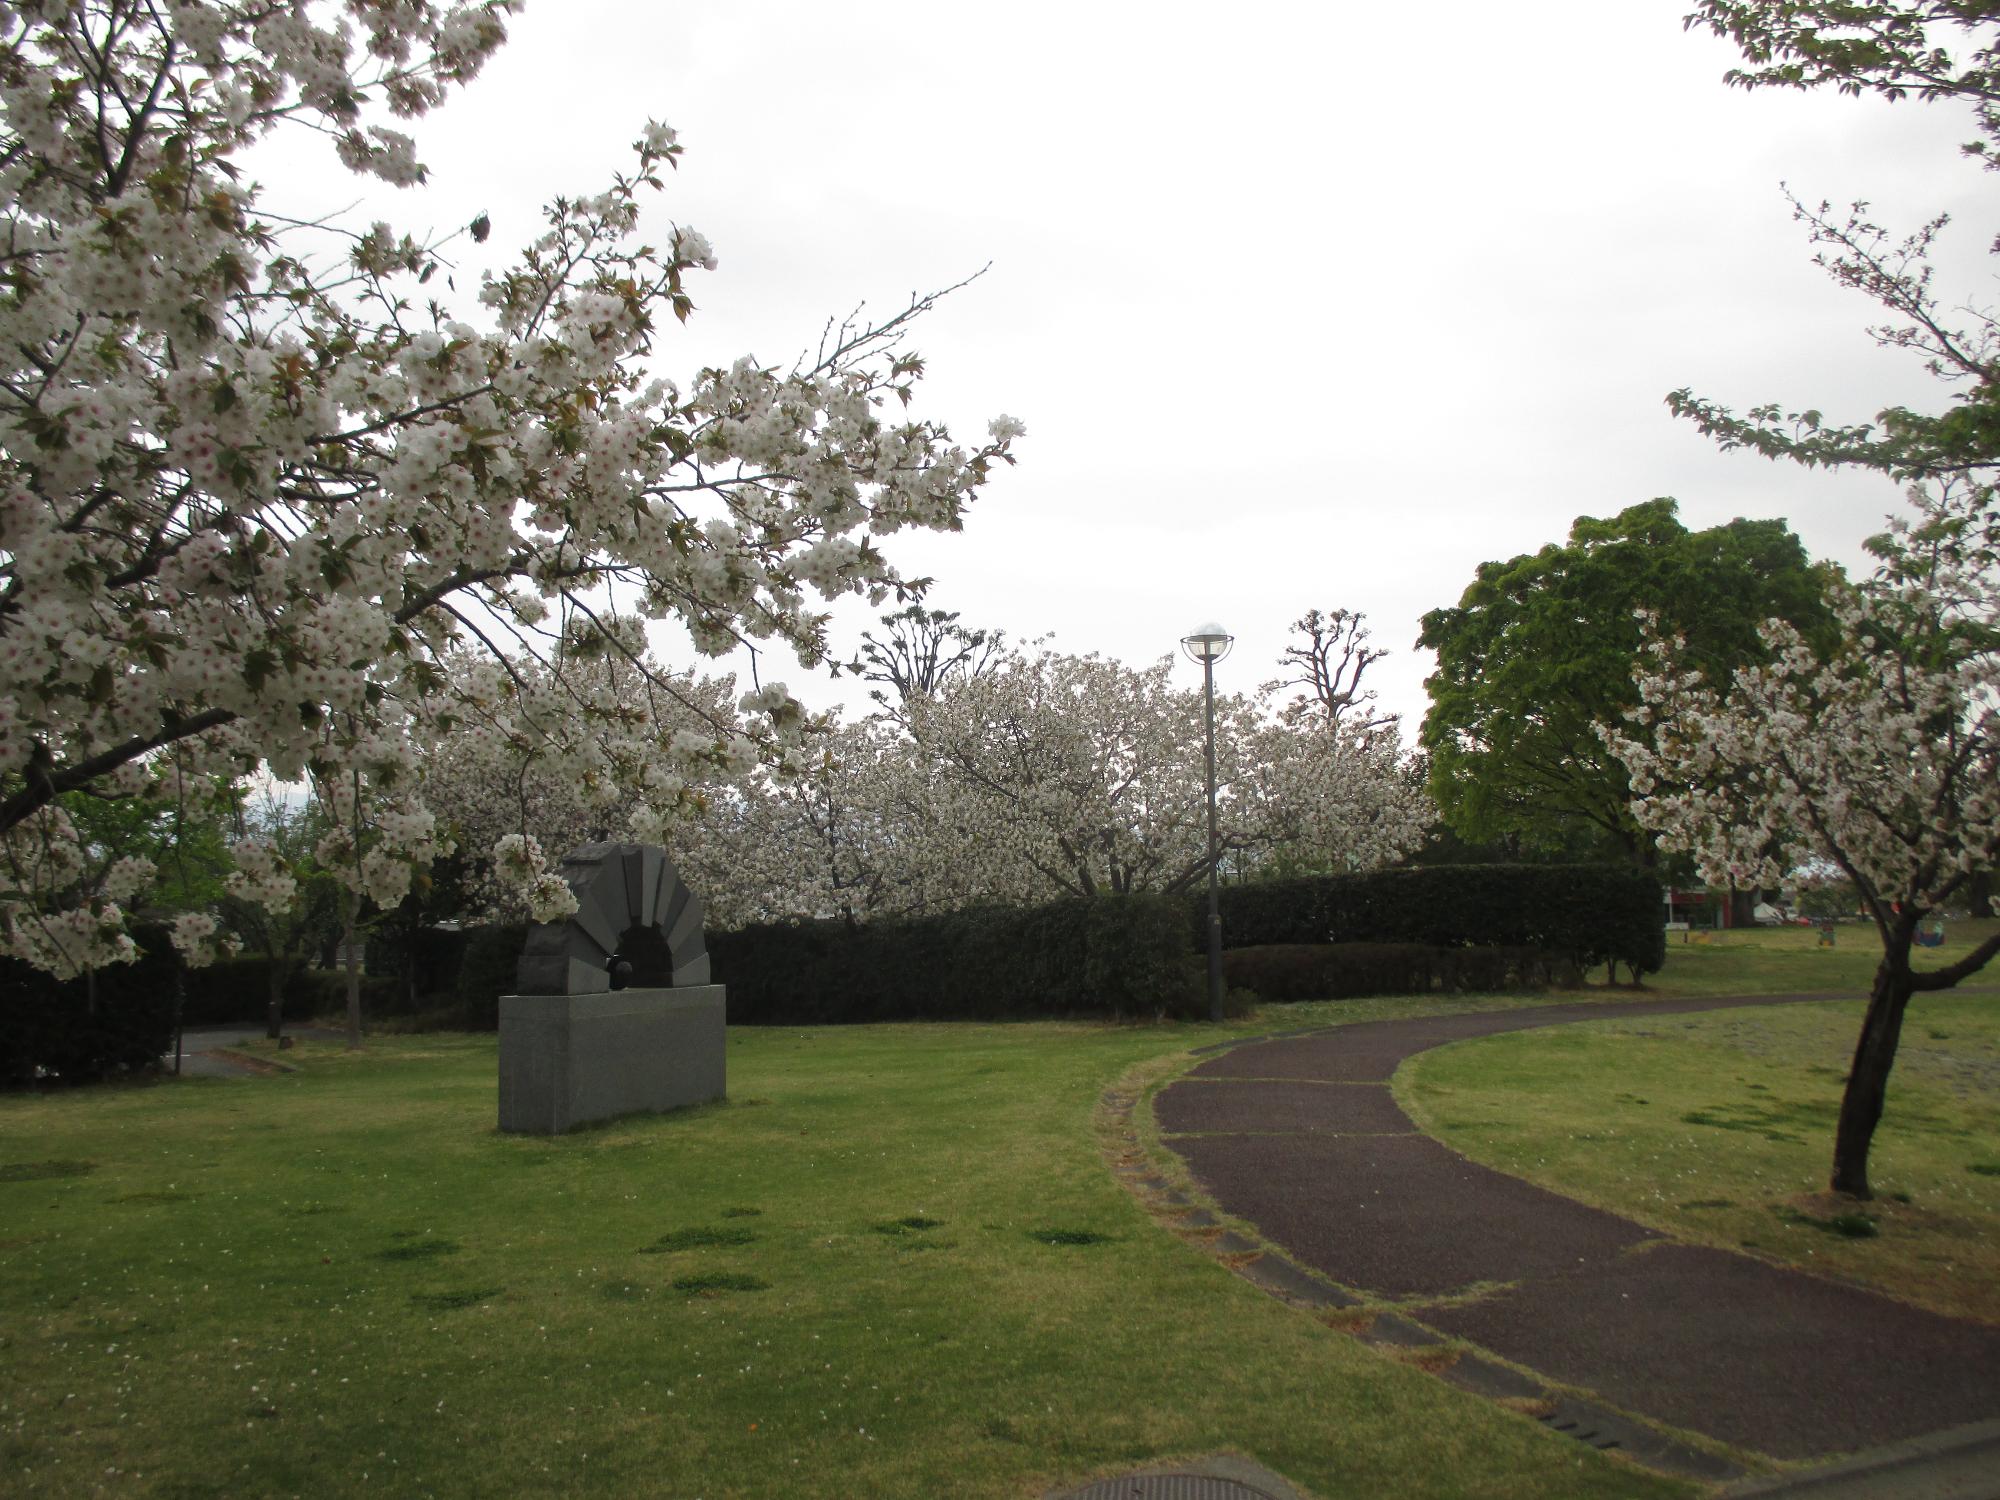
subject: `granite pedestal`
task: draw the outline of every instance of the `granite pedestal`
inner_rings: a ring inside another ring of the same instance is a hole
[[[499,998],[499,1126],[502,1131],[553,1134],[590,1122],[632,1112],[670,1110],[725,1097],[725,988],[718,984],[563,995],[514,995]]]

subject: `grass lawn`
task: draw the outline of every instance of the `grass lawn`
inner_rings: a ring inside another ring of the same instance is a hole
[[[729,1103],[542,1140],[497,1134],[494,1039],[456,1036],[382,1038],[358,1055],[305,1043],[296,1074],[0,1098],[0,1464],[9,1494],[352,1495],[1025,1496],[1139,1463],[1225,1450],[1249,1454],[1319,1495],[1661,1497],[1689,1493],[1444,1384],[1268,1298],[1151,1221],[1108,1173],[1092,1129],[1103,1087],[1145,1061],[1215,1038],[1209,1028],[1036,1025],[743,1030],[731,1034]],[[1374,1001],[1346,1015],[1411,1005]]]
[[[1712,933],[1669,933],[1666,970],[1646,978],[1646,988],[1657,995],[1724,995],[1829,991],[1866,995],[1881,953],[1875,928],[1862,922],[1837,925],[1833,948],[1821,948],[1817,929],[1796,927],[1743,929]],[[1918,952],[1917,968],[1934,968],[1962,957],[2000,925],[1994,918],[1947,922],[1943,946]],[[1986,982],[2000,981],[2000,964],[1996,964]]]
[[[498,1135],[492,1037],[378,1037],[363,1054],[304,1043],[284,1076],[0,1097],[0,1464],[10,1494],[436,1494],[1025,1496],[1146,1462],[1225,1450],[1250,1454],[1318,1495],[1637,1497],[1689,1494],[1450,1387],[1266,1297],[1149,1219],[1105,1169],[1092,1119],[1106,1085],[1218,1037],[1213,1028],[1034,1024],[734,1031],[728,1104],[538,1140]],[[1653,1021],[1614,1018],[1626,991],[1597,990],[1611,1020],[1432,1053],[1405,1081],[1413,1108],[1471,1153],[1689,1234],[1811,1256],[1944,1305],[2000,1283],[1991,1259],[2000,1157],[1992,1093],[2000,1052],[1989,999],[1920,1000],[1877,1153],[1880,1183],[1914,1200],[1887,1208],[1875,1239],[1849,1240],[1773,1211],[1824,1176],[1829,1107],[1855,1006]],[[1873,965],[1865,931],[1846,927],[1834,953],[1813,950],[1811,933],[1742,934],[1674,950],[1649,993],[1862,988]],[[1402,1014],[1575,1000],[1571,995],[1354,1001],[1277,1007],[1223,1035]]]
[[[1414,1058],[1397,1079],[1397,1096],[1420,1125],[1470,1157],[1688,1239],[1728,1247],[1870,1285],[1940,1311],[2000,1322],[2000,1002],[1991,991],[1920,995],[1912,1002],[1871,1157],[1871,1180],[1880,1201],[1861,1210],[1825,1195],[1837,1108],[1863,1008],[1860,999],[1682,1017],[1618,1018],[1456,1044]],[[1831,957],[1772,944],[1737,948],[1754,970],[1791,975],[1803,960]],[[1730,950],[1719,947],[1691,964],[1698,994],[1725,968]],[[1675,955],[1659,990],[1688,977]]]

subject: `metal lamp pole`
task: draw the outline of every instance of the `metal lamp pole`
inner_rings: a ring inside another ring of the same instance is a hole
[[[1220,625],[1208,622],[1181,641],[1190,658],[1201,662],[1204,672],[1208,841],[1208,882],[1207,962],[1210,1021],[1220,1023],[1224,1018],[1224,987],[1221,956],[1221,922],[1219,912],[1219,841],[1217,816],[1213,665],[1227,654],[1234,640]]]

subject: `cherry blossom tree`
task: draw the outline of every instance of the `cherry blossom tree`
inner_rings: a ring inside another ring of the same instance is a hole
[[[838,918],[851,923],[962,906],[975,900],[1008,900],[1009,893],[979,881],[977,862],[965,860],[949,803],[936,796],[910,742],[885,716],[873,716],[854,724],[842,724],[812,743],[806,764],[793,776],[760,772],[743,791],[726,795],[691,829],[682,874],[702,896],[712,923],[725,927],[805,917]]]
[[[571,695],[597,693],[627,715],[621,735],[600,732],[595,749],[613,759],[684,736],[696,750],[713,744],[735,710],[759,707],[756,694],[731,705],[732,683],[641,669],[613,650],[593,666],[459,658],[457,701],[477,707],[419,759],[426,803],[441,815],[440,835],[495,852],[490,879],[471,882],[477,898],[516,911],[548,859],[587,839],[622,832],[661,839],[717,927],[808,917],[860,921],[989,903],[1028,904],[1070,895],[1189,889],[1207,873],[1202,694],[1174,686],[1171,660],[1138,670],[1104,659],[1014,649],[903,695],[856,724],[802,719],[798,744],[776,760],[757,757],[746,739],[728,740],[702,786],[676,780],[642,804],[624,798],[633,774],[559,757],[582,774],[551,774],[542,740],[568,720]],[[1283,712],[1270,694],[1219,700],[1224,853],[1265,860],[1280,852],[1320,867],[1364,868],[1394,859],[1419,843],[1431,814],[1419,781],[1403,761],[1392,721],[1354,722]],[[680,802],[673,821],[633,825],[672,796]]]
[[[125,958],[121,880],[101,881],[87,897],[59,859],[66,791],[143,795],[167,774],[313,780],[337,811],[349,842],[329,858],[358,897],[384,901],[435,851],[437,830],[408,764],[408,746],[482,710],[446,658],[473,651],[495,664],[588,621],[636,662],[643,621],[679,621],[704,654],[769,640],[813,664],[827,649],[819,598],[908,596],[877,540],[904,527],[952,529],[1023,427],[1004,416],[971,448],[907,410],[923,361],[899,343],[928,296],[881,323],[831,326],[816,354],[785,371],[746,359],[678,381],[653,371],[659,334],[694,310],[686,282],[717,264],[710,242],[686,224],[642,232],[642,212],[683,150],[668,126],[646,124],[626,172],[547,207],[545,230],[460,306],[440,245],[373,218],[304,221],[246,173],[244,153],[276,132],[318,132],[350,173],[395,188],[425,179],[411,136],[396,126],[437,106],[502,44],[512,1],[8,0],[0,4],[0,680],[0,950],[61,971]],[[763,688],[749,729],[668,740],[644,760],[591,749],[599,722],[588,703],[540,748],[551,773],[614,778],[639,828],[676,817],[688,787],[748,755],[779,755],[801,719],[783,688]],[[564,893],[518,842],[503,863],[552,915]]]
[[[1953,987],[2000,954],[2000,936],[1989,938],[1957,962],[1926,971],[1912,964],[1913,938],[1925,917],[1967,893],[1977,872],[2000,859],[2000,569],[1990,531],[1991,495],[1981,487],[1960,484],[1917,499],[1920,514],[1877,542],[1887,565],[1864,586],[1831,585],[1838,643],[1820,651],[1782,620],[1769,622],[1772,658],[1716,683],[1685,664],[1679,639],[1654,637],[1647,665],[1636,674],[1641,700],[1624,729],[1600,731],[1632,776],[1634,814],[1665,849],[1689,852],[1711,882],[1776,885],[1795,870],[1833,867],[1850,882],[1878,932],[1882,951],[1838,1118],[1830,1186],[1836,1193],[1869,1198],[1868,1159],[1907,1007],[1914,995]]]
[[[494,857],[501,839],[520,836],[556,861],[584,842],[621,838],[663,843],[678,863],[719,788],[742,784],[761,756],[742,719],[734,677],[671,670],[644,653],[639,632],[599,619],[572,629],[546,656],[457,653],[447,661],[458,711],[443,731],[416,744],[416,773],[424,803],[458,851],[460,881],[473,914],[494,910],[521,916],[540,901],[560,901],[561,882],[539,862],[528,864]],[[764,693],[744,700],[754,705],[778,702]],[[632,797],[634,785],[645,785],[647,796]]]
[[[1201,693],[1173,686],[1171,658],[1137,670],[1099,657],[1011,653],[993,670],[906,705],[910,734],[941,807],[972,836],[959,838],[959,857],[983,866],[976,885],[1049,897],[1140,890],[1187,891],[1206,876],[1209,866]],[[1431,811],[1421,791],[1402,772],[1394,733],[1276,711],[1267,695],[1216,700],[1221,852],[1309,851],[1319,862],[1364,869],[1393,860],[1420,842]]]

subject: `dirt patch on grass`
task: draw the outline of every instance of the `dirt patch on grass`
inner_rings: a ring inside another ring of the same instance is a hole
[[[1884,1196],[1866,1202],[1824,1191],[1796,1194],[1773,1205],[1774,1209],[1795,1222],[1810,1222],[1814,1227],[1838,1225],[1842,1220],[1865,1219],[1875,1224],[1874,1234],[1914,1237],[1929,1235],[1976,1233],[1976,1227],[1967,1221],[1919,1204]],[[1864,1234],[1851,1237],[1872,1237]]]
[[[639,1251],[643,1254],[672,1253],[691,1249],[740,1246],[753,1242],[757,1237],[748,1229],[733,1227],[715,1227],[697,1226],[671,1231]]]
[[[23,1162],[0,1164],[0,1183],[13,1183],[64,1179],[85,1176],[98,1170],[95,1162],[80,1160],[47,1160],[35,1162]]]

